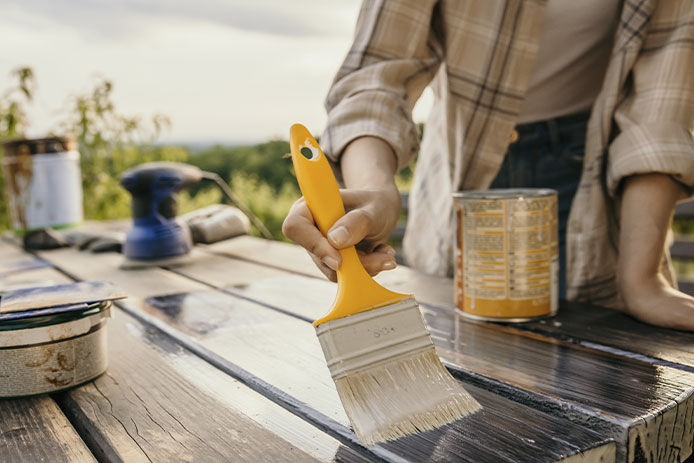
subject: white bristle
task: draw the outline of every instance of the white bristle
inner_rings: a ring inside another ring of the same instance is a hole
[[[436,428],[472,413],[481,407],[478,403],[450,374],[441,363],[435,351],[431,350],[377,366],[367,371],[344,377],[335,381],[339,396],[357,436],[364,445],[369,446],[378,442],[392,440],[413,433]]]
[[[463,417],[479,409],[480,405],[445,368],[436,353],[416,302],[412,299],[392,305],[327,322],[317,327],[318,336],[344,408],[359,440],[366,446],[438,427]]]

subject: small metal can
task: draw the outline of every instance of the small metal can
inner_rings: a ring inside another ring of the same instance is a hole
[[[81,313],[36,317],[0,323],[0,397],[15,397],[54,392],[65,389],[90,381],[103,373],[107,367],[107,334],[106,323],[111,314],[111,303],[107,301],[90,305],[89,309]]]
[[[456,305],[466,317],[483,320],[510,322],[522,322],[556,314],[558,304],[558,274],[559,270],[557,218],[557,191],[549,189],[498,189],[460,192],[453,195],[457,228],[455,252],[455,293]]]

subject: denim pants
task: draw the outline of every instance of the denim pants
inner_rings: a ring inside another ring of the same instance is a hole
[[[585,112],[544,121],[518,125],[515,129],[518,137],[509,147],[504,161],[490,188],[551,188],[558,191],[558,232],[560,268],[559,277],[559,297],[563,299],[566,295],[566,231],[569,212],[581,175],[587,125],[590,112]]]

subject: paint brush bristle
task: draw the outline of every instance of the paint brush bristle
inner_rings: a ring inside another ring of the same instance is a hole
[[[317,327],[317,333],[343,405],[358,438],[366,446],[398,438],[411,433],[432,429],[468,415],[480,408],[478,403],[445,368],[438,357],[415,300],[409,299],[401,302],[323,323]]]

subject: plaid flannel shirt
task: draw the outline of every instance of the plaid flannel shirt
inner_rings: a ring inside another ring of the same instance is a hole
[[[360,12],[354,42],[336,76],[326,101],[329,120],[321,141],[327,153],[336,163],[348,142],[366,134],[382,138],[391,145],[402,168],[419,152],[410,202],[404,249],[409,264],[422,271],[442,275],[451,274],[454,231],[452,192],[488,188],[495,177],[505,156],[538,50],[546,0],[366,0]],[[589,121],[582,178],[571,209],[567,233],[568,298],[617,307],[621,305],[616,283],[619,184],[624,177],[649,172],[666,173],[691,189],[694,184],[694,4],[691,0],[624,0],[607,71]],[[417,129],[410,112],[427,84],[433,88],[436,102],[428,119],[420,150]],[[672,281],[668,258],[662,268]]]

